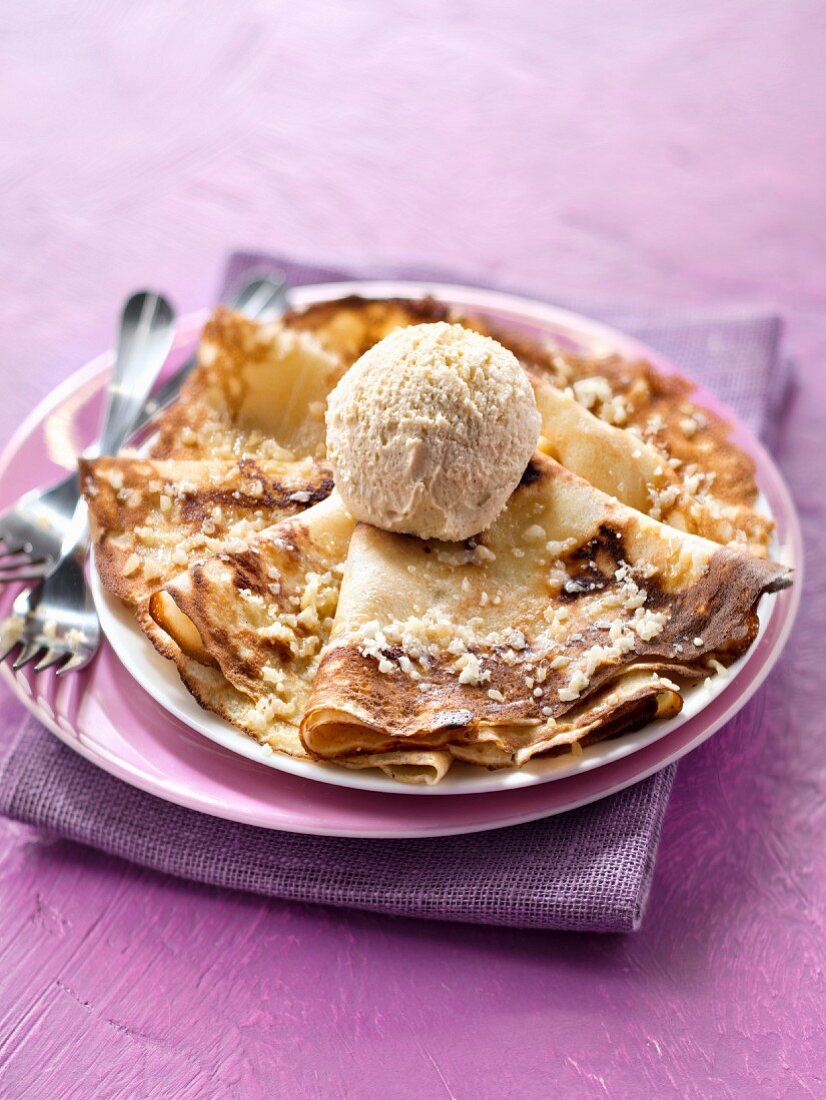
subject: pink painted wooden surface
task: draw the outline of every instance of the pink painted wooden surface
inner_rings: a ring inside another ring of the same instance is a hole
[[[825,18],[818,0],[540,3],[349,2],[102,5],[4,5],[0,158],[3,433],[58,379],[109,342],[118,300],[138,283],[160,283],[184,310],[210,300],[228,247],[258,246],[339,263],[421,262],[546,295],[633,305],[762,301],[783,308],[801,383],[781,453],[815,551],[826,532],[823,496],[826,327]],[[666,826],[647,925],[634,937],[561,936],[419,923],[265,901],[176,882],[0,821],[0,1095],[16,1096],[536,1097],[540,1096],[787,1097],[824,1095],[824,1045],[823,646],[818,630],[826,619],[826,569],[814,553],[800,625],[767,692],[760,728],[731,727],[681,765]]]

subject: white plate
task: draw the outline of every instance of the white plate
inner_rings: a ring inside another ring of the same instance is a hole
[[[763,600],[759,609],[760,631],[751,649],[728,669],[727,674],[683,690],[684,707],[677,718],[652,722],[643,729],[585,747],[581,755],[568,754],[531,761],[522,768],[488,771],[455,762],[442,782],[432,787],[397,783],[377,770],[355,772],[329,764],[299,760],[267,749],[217,716],[202,709],[184,687],[173,664],[160,656],[141,632],[132,614],[116,599],[105,592],[93,568],[92,590],[102,627],[116,655],[135,680],[169,713],[222,747],[271,768],[316,781],[357,789],[413,795],[452,795],[514,790],[566,778],[621,760],[673,732],[697,716],[740,675],[755,652],[775,607],[772,599]],[[575,347],[593,355],[616,352],[654,357],[649,350],[601,325],[589,321],[586,330],[577,315],[506,295],[446,285],[397,283],[341,284],[324,286],[324,296],[331,299],[357,292],[378,297],[418,297],[426,292],[468,308],[495,314],[498,320],[526,326],[569,347]],[[294,304],[303,305],[320,299],[317,288],[297,288],[291,293]],[[761,498],[759,509],[768,515],[769,510]]]

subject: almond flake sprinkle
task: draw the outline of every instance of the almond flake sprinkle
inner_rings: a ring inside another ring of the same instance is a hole
[[[141,559],[136,553],[132,553],[127,559],[123,568],[123,577],[129,577],[136,573],[141,567]]]

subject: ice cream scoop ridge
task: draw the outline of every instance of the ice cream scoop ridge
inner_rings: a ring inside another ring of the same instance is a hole
[[[499,515],[535,451],[541,421],[529,379],[514,355],[494,340],[458,325],[441,322],[397,329],[367,351],[342,378],[330,396],[327,411],[327,448],[337,487],[349,510],[357,519],[388,530],[444,540],[462,540],[482,532]]]

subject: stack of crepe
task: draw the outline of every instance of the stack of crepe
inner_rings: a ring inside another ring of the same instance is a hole
[[[199,703],[274,751],[354,768],[377,768],[403,782],[436,783],[455,761],[488,768],[518,767],[538,755],[582,751],[582,746],[679,713],[686,685],[724,672],[755,640],[759,598],[790,584],[788,569],[767,559],[772,523],[757,511],[753,461],[732,442],[727,424],[694,403],[688,381],[659,376],[647,362],[576,357],[457,314],[436,302],[349,298],[290,313],[279,323],[260,325],[219,308],[204,330],[196,366],[175,405],[162,415],[147,457],[130,453],[81,463],[82,487],[90,509],[97,569],[106,588],[133,607],[142,629],[159,651],[175,663],[183,682]],[[479,537],[457,545],[402,536],[354,522],[338,497],[325,459],[324,412],[328,393],[355,358],[397,326],[447,318],[493,335],[516,353],[532,380],[543,422],[539,448],[500,518]]]

